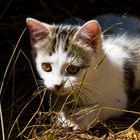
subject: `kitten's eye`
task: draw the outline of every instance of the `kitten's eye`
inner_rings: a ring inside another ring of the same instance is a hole
[[[80,67],[72,65],[70,65],[66,68],[66,72],[69,74],[75,74],[79,72],[80,68]]]
[[[47,72],[53,71],[52,70],[52,68],[50,64],[48,63],[42,63],[42,69]]]

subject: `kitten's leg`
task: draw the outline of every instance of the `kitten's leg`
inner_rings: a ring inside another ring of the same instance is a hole
[[[107,107],[104,106],[104,107],[96,105],[92,107],[84,107],[76,108],[76,109],[73,115],[72,116],[73,122],[75,122],[75,123],[80,130],[85,131],[83,130],[88,130],[90,128],[94,126],[100,121],[104,121],[111,117],[116,117],[121,115],[124,113],[120,110],[121,111],[117,110],[116,112],[115,108]]]
[[[65,128],[72,128],[74,130],[80,130],[80,129],[76,123],[74,122],[72,117],[65,114],[67,113],[64,112],[59,112],[59,113],[56,120],[56,124],[59,126],[61,126]]]
[[[72,118],[75,123],[80,130],[87,130],[92,127],[94,126],[99,122],[101,110],[102,110],[101,107],[94,105],[96,106],[88,107],[82,107],[76,108],[72,116]],[[75,130],[75,128],[72,129]]]
[[[55,121],[58,126],[61,126],[65,128],[70,128],[75,131],[79,130],[84,131],[82,130],[86,130],[97,124],[99,117],[99,113],[100,115],[101,108],[97,107],[98,106],[95,106],[91,107],[79,107],[75,109],[74,110],[72,114],[70,115],[68,115],[68,110],[65,110],[65,112],[61,112],[57,113],[56,121]]]
[[[53,112],[54,112],[51,117],[52,122],[56,122],[54,123],[58,126],[61,126],[65,128],[71,128],[77,130],[79,129],[77,125],[73,120],[71,116],[69,115],[69,111],[72,110],[68,108],[66,104],[67,96],[65,97],[66,96],[61,96],[57,97],[57,96],[53,94],[51,98],[52,106],[51,104],[52,108],[51,106]],[[70,102],[72,100],[71,98]]]
[[[53,121],[55,121],[57,126],[61,126],[65,128],[70,128],[74,130],[85,130],[91,127],[92,126],[96,125],[97,121],[98,123],[98,118],[100,118],[99,113],[100,115],[101,108],[97,105],[90,106],[86,107],[76,107],[72,112],[72,108],[71,107],[64,104],[65,98],[61,97],[60,97],[57,103],[56,102],[54,106],[53,104],[53,109],[55,113],[55,117],[54,117]]]

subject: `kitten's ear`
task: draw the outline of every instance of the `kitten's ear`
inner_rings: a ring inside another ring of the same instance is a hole
[[[47,27],[45,24],[39,21],[32,18],[27,18],[26,20],[27,24],[30,34],[31,44],[33,45],[39,41],[40,40],[41,40],[46,37],[50,34],[50,29],[48,28]]]
[[[96,20],[92,20],[87,22],[82,26],[81,26],[79,30],[77,31],[75,35],[75,39],[79,42],[83,42],[83,43],[87,44],[88,47],[89,45],[94,52],[98,52],[100,50],[101,44],[101,28],[99,24]]]

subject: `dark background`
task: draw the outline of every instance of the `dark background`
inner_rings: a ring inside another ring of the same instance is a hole
[[[26,26],[26,22],[25,21],[27,17],[31,17],[36,18],[49,23],[54,22],[60,22],[64,20],[65,19],[72,17],[78,17],[84,20],[87,20],[95,18],[95,17],[100,15],[109,13],[121,15],[131,15],[139,17],[140,15],[140,9],[139,11],[140,4],[139,0],[86,0],[80,1],[82,0],[0,0],[0,69],[1,67],[0,73],[2,73],[5,69],[5,67],[11,55],[13,48],[18,40],[21,33]],[[29,50],[29,46],[27,45],[25,46],[21,49],[25,49]],[[25,41],[28,43],[30,42]],[[0,78],[1,80],[1,75]]]
[[[17,117],[19,113],[24,106],[29,100],[32,95],[36,89],[36,85],[31,70],[30,61],[32,65],[30,51],[30,47],[28,31],[26,30],[22,38],[19,43],[12,60],[8,68],[7,72],[5,71],[8,63],[12,55],[13,51],[20,36],[22,32],[26,26],[26,18],[31,17],[36,18],[49,23],[56,22],[60,22],[68,18],[74,17],[78,17],[86,21],[94,18],[100,15],[105,14],[114,14],[122,16],[123,15],[130,15],[140,17],[140,0],[0,0],[0,82],[1,86],[3,85],[1,94],[1,98],[3,113],[4,122],[5,130],[6,135],[8,135],[10,129],[14,121]],[[24,127],[26,122],[28,122],[29,118],[39,105],[38,98],[33,101],[35,102],[30,104],[24,112],[19,119],[19,126]],[[21,52],[17,60],[18,53],[21,49],[27,57],[25,57]],[[16,135],[16,130],[14,133],[13,130],[11,135]],[[14,126],[15,130],[18,127]],[[15,136],[11,139],[16,139]],[[38,78],[37,73],[36,76]]]

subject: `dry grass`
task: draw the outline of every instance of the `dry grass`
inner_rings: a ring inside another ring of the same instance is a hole
[[[32,131],[31,140],[139,140],[140,138],[140,133],[138,128],[137,131],[134,127],[138,122],[140,119],[139,117],[131,126],[128,122],[124,122],[127,124],[124,124],[123,120],[120,120],[120,124],[116,124],[116,126],[114,127],[108,124],[104,124],[105,126],[100,126],[100,130],[96,129],[87,131],[88,132],[73,131],[59,127],[57,127],[53,124],[54,125],[50,124],[49,126],[47,125],[42,125],[34,127],[34,130]],[[117,129],[117,132],[114,131]],[[139,124],[138,127],[140,127]],[[94,132],[97,131],[97,133]],[[103,133],[101,132],[104,131]],[[105,128],[106,127],[106,130]],[[101,133],[103,134],[100,134]]]
[[[47,125],[44,120],[48,119],[48,118],[52,112],[50,111],[46,112],[42,112],[41,107],[42,105],[43,107],[43,102],[45,99],[46,89],[42,89],[38,86],[36,78],[32,67],[30,61],[27,57],[26,55],[21,49],[15,54],[16,50],[23,35],[25,30],[24,30],[13,52],[13,54],[10,59],[6,69],[4,75],[3,79],[1,83],[0,93],[2,94],[4,84],[7,84],[6,79],[9,69],[12,64],[12,71],[13,71],[17,61],[18,60],[20,55],[22,55],[28,62],[30,69],[35,81],[37,89],[34,93],[22,108],[18,115],[17,116],[14,121],[12,120],[11,119],[12,122],[7,137],[5,133],[5,128],[6,124],[4,124],[4,117],[2,111],[0,112],[1,118],[1,126],[2,130],[3,140],[10,139],[14,136],[14,139],[18,138],[22,139],[41,140],[92,140],[114,140],[112,139],[119,140],[126,139],[135,140],[139,140],[140,138],[140,133],[133,128],[136,124],[138,124],[140,117],[139,119],[135,119],[135,121],[131,121],[134,123],[130,124],[124,125],[123,119],[118,122],[122,124],[123,130],[118,126],[114,126],[121,130],[118,132],[113,131],[114,127],[111,128],[108,124],[106,125],[107,131],[108,134],[105,133],[102,137],[98,137],[91,131],[83,132],[83,133],[71,131],[67,129],[61,128],[56,127],[54,122],[54,124],[47,123]],[[40,99],[39,104],[37,108],[26,124],[22,128],[19,124],[20,117],[24,114],[24,110],[29,106],[31,102],[34,102],[34,100],[38,95]],[[140,113],[135,111],[121,110],[123,111],[134,115],[139,115]],[[15,127],[18,133],[17,136],[13,135]],[[100,61],[95,69],[96,70],[100,64],[103,60]],[[99,129],[101,130],[104,129],[103,126]],[[32,124],[32,122],[35,118],[34,124]],[[126,124],[127,122],[129,120],[126,120]],[[113,108],[109,108],[107,109],[111,109]],[[15,102],[11,103],[14,104],[14,103]],[[14,59],[14,64],[13,62]]]
[[[128,129],[115,134],[110,132],[109,131],[109,135],[108,137],[104,136],[100,137],[101,138],[92,135],[85,132],[86,133],[81,133],[67,132],[64,130],[59,130],[59,133],[57,132],[54,133],[54,131],[48,131],[44,132],[41,136],[36,136],[38,135],[34,134],[32,140],[139,140],[140,138],[140,133],[132,128],[130,128]]]

